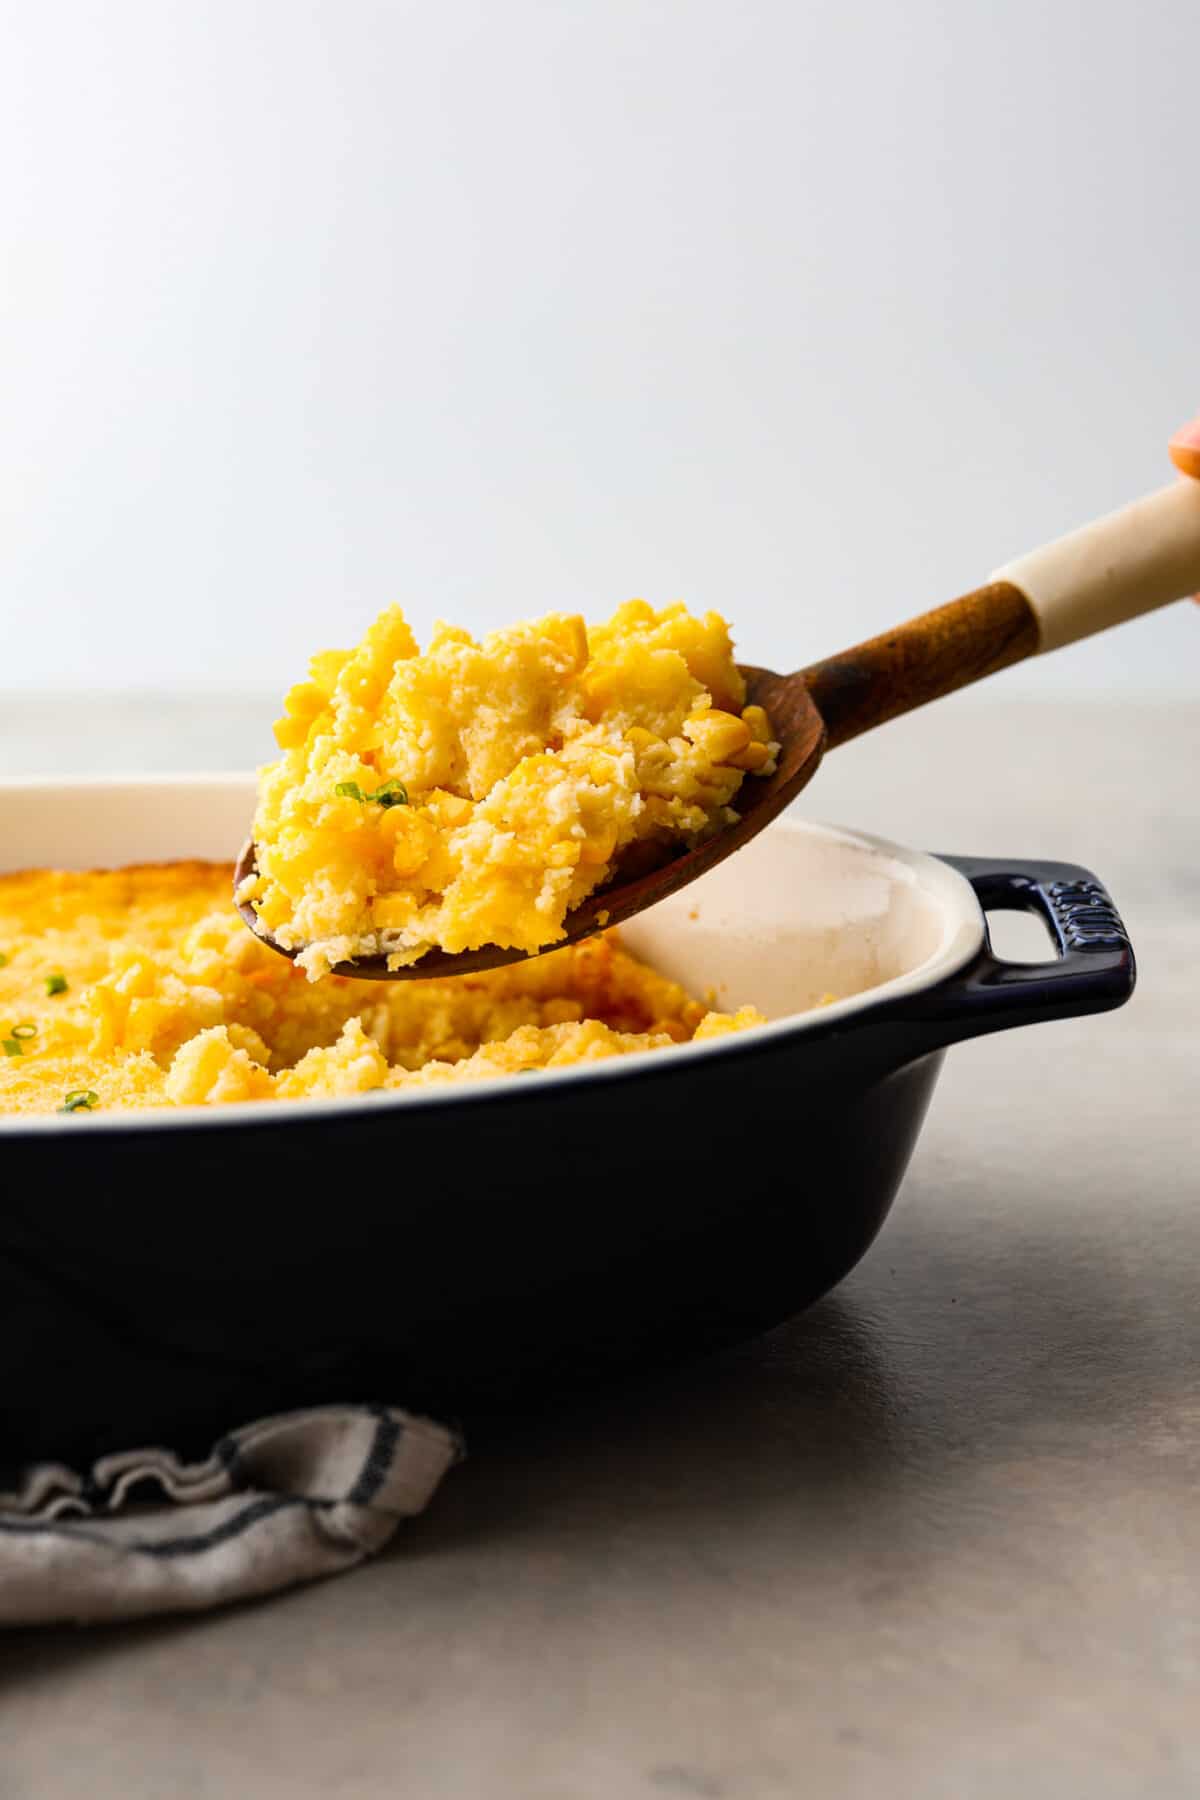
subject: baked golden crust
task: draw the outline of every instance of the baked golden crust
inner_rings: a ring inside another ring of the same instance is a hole
[[[544,1068],[563,1068],[644,1049],[657,1049],[762,1022],[751,1008],[731,1016],[708,1012],[679,986],[628,955],[611,934],[496,970],[442,981],[379,984],[332,976],[315,983],[248,933],[230,902],[231,866],[188,861],[85,872],[30,870],[0,880],[0,1113],[53,1113],[74,1097],[79,1110],[133,1109],[248,1100],[322,1098],[384,1089],[401,1091]]]

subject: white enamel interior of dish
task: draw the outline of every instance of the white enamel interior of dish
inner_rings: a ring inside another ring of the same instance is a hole
[[[806,1012],[830,996],[838,1000],[853,998],[920,971],[960,942],[957,909],[947,910],[949,895],[926,868],[849,833],[791,822],[768,831],[695,883],[622,928],[621,938],[633,952],[701,997],[711,989],[716,1007],[725,1012],[752,1003],[774,1020]]]
[[[784,818],[698,881],[621,928],[627,947],[702,998],[710,991],[722,1011],[753,1003],[775,1023],[766,1029],[791,1033],[882,1000],[931,986],[968,962],[983,942],[983,918],[973,891],[961,876],[934,858],[847,831]],[[245,835],[253,804],[253,776],[0,781],[0,873],[31,867],[88,868],[182,859],[231,860]],[[112,1122],[164,1125],[185,1117],[235,1120],[263,1112],[260,1104],[111,1115]],[[501,1085],[502,1080],[396,1098],[396,1104],[455,1103]],[[602,1079],[606,1071],[654,1060],[656,1052],[543,1076],[544,1081]],[[91,1129],[109,1121],[0,1119],[0,1133],[9,1126]],[[670,1053],[689,1056],[719,1053],[738,1040],[725,1038]],[[304,1114],[364,1104],[359,1099],[304,1103]],[[835,1005],[809,1011],[831,993]]]

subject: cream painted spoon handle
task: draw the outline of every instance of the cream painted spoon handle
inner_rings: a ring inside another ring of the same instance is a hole
[[[992,581],[1010,583],[1025,595],[1039,625],[1038,653],[1049,652],[1200,591],[1200,481],[1182,479],[1039,549],[1020,556],[995,572]]]

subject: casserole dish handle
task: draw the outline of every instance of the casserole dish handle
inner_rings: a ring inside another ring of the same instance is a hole
[[[1110,895],[1095,875],[1079,866],[1052,862],[945,856],[940,859],[966,876],[985,914],[997,910],[1023,910],[1040,916],[1049,929],[1057,954],[1052,960],[1037,963],[1004,961],[993,954],[989,938],[973,962],[904,1009],[910,1018],[915,1013],[944,1044],[1045,1020],[1110,1010],[1123,1004],[1133,992],[1137,970],[1130,940]]]

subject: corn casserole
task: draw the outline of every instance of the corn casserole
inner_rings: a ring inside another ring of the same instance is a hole
[[[382,984],[329,975],[316,984],[248,932],[230,902],[231,867],[223,864],[186,862],[79,873],[39,870],[0,877],[0,1113],[76,1113],[251,1100],[339,1097],[567,1067],[716,1036],[763,1022],[751,1007],[730,1015],[711,1011],[620,948],[612,933],[495,971],[416,983]]]
[[[563,938],[567,912],[612,877],[630,851],[665,859],[737,820],[733,804],[743,780],[773,774],[779,749],[763,708],[748,705],[726,622],[713,612],[697,618],[678,603],[659,611],[636,599],[621,606],[606,623],[589,627],[577,615],[553,614],[475,639],[459,628],[440,623],[422,654],[398,606],[384,611],[353,651],[328,651],[313,657],[308,678],[289,692],[276,731],[281,757],[261,771],[254,827],[257,868],[239,887],[238,900],[252,905],[261,927],[315,979],[357,957],[385,955],[391,969],[415,963],[432,946],[453,953],[494,945],[534,953]]]

